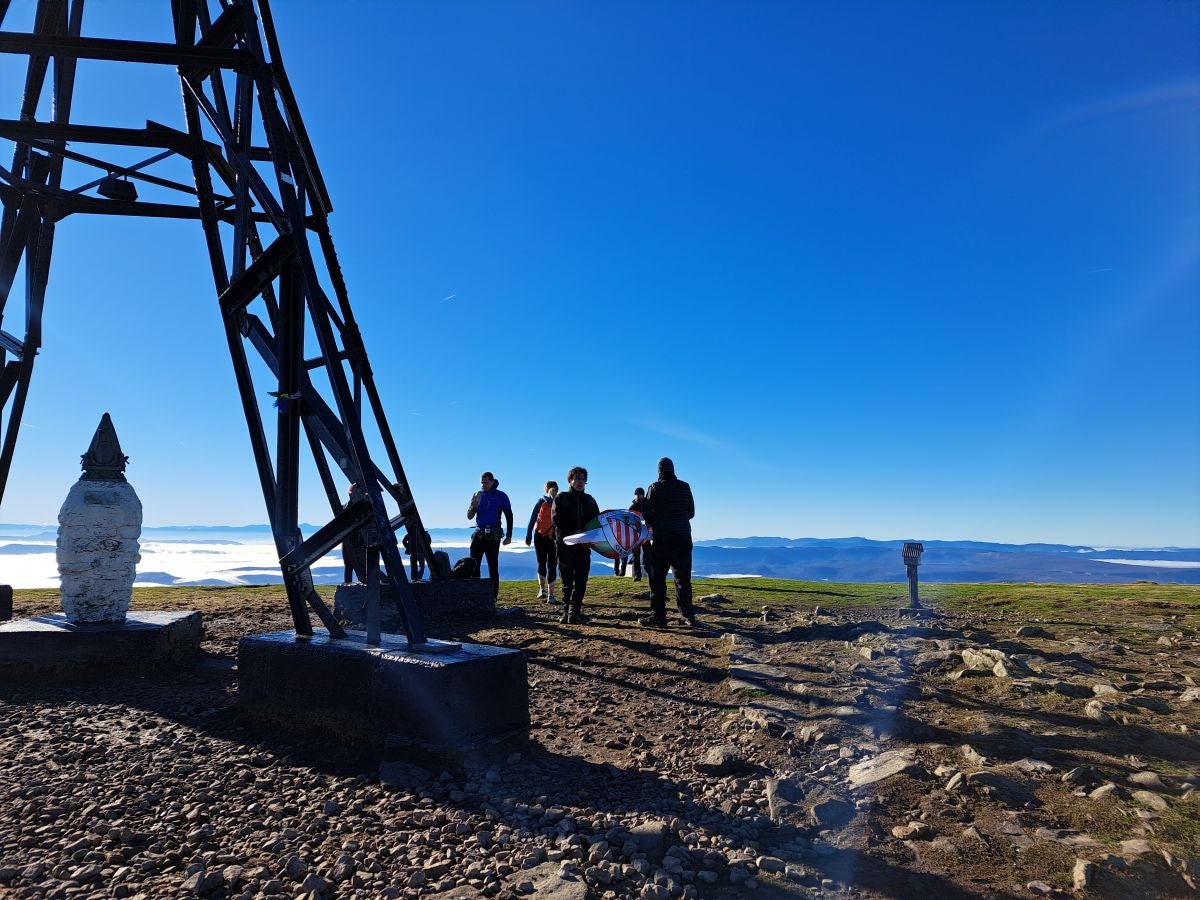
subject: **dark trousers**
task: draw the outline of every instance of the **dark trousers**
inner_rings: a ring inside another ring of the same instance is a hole
[[[486,554],[492,586],[494,599],[498,599],[499,587],[499,579],[498,562],[500,546],[500,540],[487,540],[477,534],[472,537],[469,553],[475,561],[479,575],[482,576],[481,560]]]
[[[642,570],[641,559],[643,547],[648,545],[639,544],[632,552],[629,557],[617,557],[614,561],[614,572],[616,576],[621,577],[625,576],[627,569],[627,562],[632,562],[634,579],[640,579],[642,576]]]
[[[551,581],[555,580],[557,576],[557,555],[555,539],[535,532],[534,537],[534,545],[537,562],[537,571],[539,576],[546,577]]]
[[[650,573],[651,601],[651,614],[658,618],[666,618],[666,574],[669,567],[673,571],[676,590],[676,601],[680,611],[686,617],[690,617],[693,613],[691,578],[693,544],[690,534],[674,535],[656,535],[652,551],[652,565]]]
[[[410,580],[416,582],[422,580],[426,567],[424,559],[413,555],[410,559],[410,568],[411,576]]]
[[[589,547],[562,545],[557,547],[559,568],[562,584],[562,604],[577,608],[581,607],[583,600],[590,571],[591,551]]]

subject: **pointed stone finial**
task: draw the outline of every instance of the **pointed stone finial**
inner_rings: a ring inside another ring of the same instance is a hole
[[[106,411],[103,416],[86,453],[81,456],[83,473],[81,480],[95,481],[126,482],[124,471],[129,460],[122,452],[111,418]]]

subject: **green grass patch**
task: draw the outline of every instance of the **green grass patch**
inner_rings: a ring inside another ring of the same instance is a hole
[[[1186,802],[1175,806],[1154,823],[1158,837],[1191,855],[1200,854],[1200,810],[1195,803]]]
[[[1127,619],[1132,614],[1151,617],[1200,615],[1200,586],[1139,583],[1122,585],[985,584],[929,584],[921,586],[921,599],[926,605],[957,611],[1017,613],[1024,616],[1075,623],[1107,622],[1117,627],[1138,627]],[[747,615],[766,606],[779,611],[810,611],[818,606],[831,609],[856,607],[901,608],[908,605],[907,585],[895,583],[833,583],[760,578],[728,579],[697,578],[692,581],[696,598],[718,593],[728,601],[711,607]],[[281,585],[257,587],[140,587],[134,590],[133,606],[138,609],[194,608],[211,611],[286,606],[286,596]],[[648,583],[610,576],[610,566],[594,564],[585,602],[640,612],[648,610]],[[14,592],[14,613],[18,616],[36,615],[60,609],[57,589],[27,589]],[[501,581],[500,605],[536,608],[546,603],[536,598],[536,581]],[[319,586],[319,593],[332,603],[334,586]]]

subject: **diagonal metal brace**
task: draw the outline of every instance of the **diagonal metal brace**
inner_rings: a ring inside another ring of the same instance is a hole
[[[328,523],[284,556],[280,562],[285,573],[306,569],[335,547],[342,543],[350,534],[375,521],[373,507],[369,500],[361,500],[349,504]]]
[[[227,316],[238,313],[262,293],[265,288],[277,277],[285,265],[291,261],[296,252],[296,240],[294,235],[287,233],[281,235],[220,295],[219,300],[223,313]]]

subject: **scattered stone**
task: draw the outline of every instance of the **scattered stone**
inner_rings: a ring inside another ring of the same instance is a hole
[[[1091,886],[1095,872],[1095,865],[1086,859],[1076,858],[1072,874],[1073,890],[1078,892],[1085,890]]]
[[[182,891],[200,896],[212,893],[224,887],[224,880],[220,872],[199,871],[189,876],[180,887]]]
[[[964,744],[961,748],[962,755],[967,762],[975,766],[982,766],[986,764],[987,758],[975,750],[969,744]]]
[[[785,867],[785,863],[782,859],[772,856],[759,856],[756,860],[756,866],[760,872],[773,873],[779,873],[784,871]]]
[[[1164,812],[1168,810],[1169,806],[1167,802],[1162,796],[1151,791],[1143,790],[1139,790],[1132,793],[1132,799],[1158,812]]]
[[[933,835],[933,830],[931,826],[926,823],[918,821],[912,821],[905,825],[897,826],[893,827],[892,832],[893,836],[901,840],[922,840],[927,839]]]
[[[1107,712],[1104,703],[1099,700],[1091,700],[1085,706],[1084,711],[1087,718],[1100,723],[1110,723],[1113,721],[1111,717]]]
[[[1091,685],[1092,693],[1097,697],[1114,696],[1120,693],[1115,686],[1107,682],[1098,682]]]
[[[737,745],[731,744],[723,744],[712,748],[706,753],[704,759],[695,766],[699,771],[718,776],[736,774],[747,769],[748,765]]]
[[[284,868],[284,874],[293,881],[299,882],[304,878],[308,871],[308,867],[300,857],[293,854],[285,861]]]
[[[300,889],[307,894],[323,894],[329,890],[329,883],[323,878],[315,873],[310,873],[300,885]]]
[[[1012,763],[1012,766],[1031,775],[1048,775],[1054,771],[1054,767],[1049,763],[1041,760],[1030,758],[1024,758]]]
[[[848,771],[848,779],[851,786],[856,789],[865,787],[899,774],[915,774],[924,770],[916,760],[914,748],[909,747],[885,752],[877,756],[852,765]]]
[[[1036,880],[1027,882],[1026,889],[1036,895],[1048,895],[1054,891],[1051,885],[1043,881]]]
[[[966,668],[972,670],[992,670],[998,662],[1008,663],[1008,656],[1001,651],[989,648],[969,648],[961,650],[961,657]]]
[[[1090,835],[1077,831],[1065,829],[1054,829],[1039,827],[1034,834],[1035,838],[1045,841],[1060,843],[1077,849],[1082,848],[1100,848],[1100,843]]]
[[[1122,856],[1128,858],[1136,857],[1147,854],[1153,853],[1153,848],[1148,840],[1140,838],[1128,839],[1120,841],[1119,845]]]
[[[1165,790],[1166,787],[1157,773],[1150,771],[1141,771],[1133,774],[1127,779],[1130,783],[1138,785],[1145,788],[1149,788],[1159,790]]]
[[[669,824],[660,820],[655,820],[636,826],[630,830],[631,839],[637,843],[639,852],[643,854],[652,861],[661,861],[665,848],[666,836],[669,830]]]
[[[1089,793],[1088,797],[1094,800],[1098,800],[1106,798],[1114,794],[1116,790],[1116,784],[1108,783],[1098,787]]]

